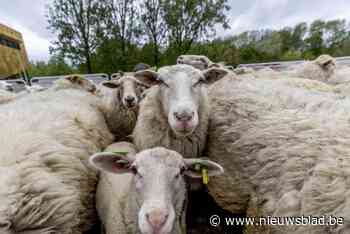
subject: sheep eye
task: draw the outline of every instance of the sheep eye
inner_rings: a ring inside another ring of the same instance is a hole
[[[202,84],[203,82],[203,80],[201,79],[199,80],[192,86],[195,87]]]
[[[133,167],[132,165],[131,170],[134,175],[137,175],[138,173],[138,171],[136,167],[134,165]]]
[[[175,175],[175,179],[179,179],[181,174],[179,173]]]

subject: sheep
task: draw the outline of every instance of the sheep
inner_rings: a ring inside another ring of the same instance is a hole
[[[226,176],[219,179],[213,179],[209,186],[209,191],[220,205],[231,212],[244,213],[248,210],[256,213],[248,213],[248,216],[262,217],[273,216],[273,217],[311,215],[315,216],[332,215],[345,218],[345,225],[330,227],[324,226],[268,226],[268,233],[346,233],[350,232],[348,198],[347,175],[350,163],[349,127],[348,120],[350,116],[348,110],[350,103],[348,99],[342,99],[336,93],[320,99],[321,95],[302,89],[279,86],[280,93],[288,97],[282,98],[275,90],[274,83],[270,84],[272,92],[262,87],[266,80],[255,79],[252,83],[246,84],[246,80],[230,80],[226,79],[218,82],[211,88],[210,93],[212,108],[208,133],[209,137],[206,156],[224,166],[226,171]],[[293,96],[298,91],[298,97]],[[266,233],[259,230],[257,233]]]
[[[204,70],[210,68],[220,68],[229,70],[233,71],[234,69],[234,67],[226,64],[225,62],[220,62],[216,63],[212,62],[209,58],[203,55],[182,55],[177,58],[177,64],[185,64],[190,65],[200,70]]]
[[[80,89],[84,90],[88,92],[94,93],[96,90],[96,85],[91,81],[87,79],[81,75],[75,74],[71,74],[73,75],[68,75],[55,81],[54,82],[53,86],[49,89],[55,90],[66,89]]]
[[[297,70],[286,71],[284,72],[293,76],[305,78],[325,82],[329,82],[332,76],[334,75],[336,66],[334,58],[328,55],[321,55],[313,61],[309,62],[306,62],[298,66]]]
[[[136,154],[136,149],[132,144],[125,142],[119,142],[110,146],[102,153],[97,153],[90,158],[90,163],[101,171],[96,196],[96,200],[97,209],[103,225],[106,234],[118,233],[119,234],[135,233],[146,234],[150,233],[169,234],[179,234],[186,233],[186,228],[185,224],[186,216],[187,193],[186,188],[185,177],[189,177],[199,180],[202,176],[201,170],[196,170],[195,165],[204,165],[208,170],[208,176],[215,176],[223,173],[223,168],[219,165],[211,161],[197,158],[190,158],[184,159],[178,152],[161,147],[157,147],[145,150]],[[128,152],[126,156],[117,152]]]
[[[84,90],[70,90],[46,91],[29,94],[26,98],[22,98],[0,106],[0,121],[7,124],[1,124],[0,149],[0,178],[2,188],[0,194],[1,203],[0,208],[0,233],[46,234],[50,233],[73,234],[82,234],[89,230],[96,221],[97,217],[94,206],[94,193],[97,180],[95,171],[89,166],[88,161],[89,156],[102,150],[113,142],[113,137],[106,124],[105,117],[107,113],[102,112],[101,99]]]
[[[238,75],[246,74],[250,74],[255,72],[256,71],[252,68],[248,67],[239,67],[235,69],[234,68],[233,72]]]
[[[107,119],[108,121],[108,125],[115,136],[117,140],[122,140],[129,136],[132,132],[136,123],[139,107],[139,103],[145,94],[145,90],[150,87],[140,82],[134,77],[133,78],[133,73],[125,73],[122,77],[116,80],[102,82],[99,86],[97,90],[97,95],[101,98],[104,105],[104,108],[108,110],[109,115]]]
[[[135,77],[145,84],[154,86],[148,90],[146,97],[140,104],[139,116],[132,134],[134,143],[139,151],[157,146],[162,146],[177,151],[185,157],[200,157],[205,145],[210,107],[207,97],[207,89],[205,83],[210,84],[220,79],[228,74],[227,70],[215,68],[201,71],[189,65],[174,65],[160,68],[158,72],[147,70],[135,73]]]

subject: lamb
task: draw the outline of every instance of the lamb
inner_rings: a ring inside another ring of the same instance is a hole
[[[135,78],[132,73],[126,73],[120,78],[115,80],[102,82],[98,87],[97,96],[99,96],[104,104],[104,108],[108,111],[109,115],[107,119],[108,121],[108,125],[115,136],[117,140],[122,140],[129,136],[132,132],[135,126],[138,114],[139,104],[145,94],[145,90],[150,87],[142,83]]]
[[[211,159],[224,166],[228,176],[213,180],[209,185],[209,191],[222,207],[236,213],[244,213],[248,210],[248,216],[262,217],[273,216],[273,217],[310,215],[314,216],[331,215],[345,218],[345,225],[332,227],[322,226],[268,226],[268,233],[348,233],[350,229],[349,223],[350,219],[347,197],[349,189],[346,181],[350,163],[349,127],[348,120],[350,116],[347,110],[350,105],[349,99],[340,99],[336,94],[331,94],[329,98],[320,101],[318,93],[304,97],[303,93],[310,93],[306,90],[300,88],[299,99],[290,95],[297,90],[280,86],[281,91],[286,97],[283,101],[277,93],[260,96],[265,90],[261,91],[261,84],[267,81],[257,79],[249,85],[255,85],[254,90],[239,80],[230,80],[226,79],[216,83],[210,91],[212,102],[207,155]],[[310,109],[306,106],[298,106],[303,102],[308,102],[314,108]],[[328,101],[327,105],[321,104]]]
[[[52,90],[69,89],[80,89],[93,93],[96,91],[96,87],[94,83],[91,81],[82,76],[83,75],[71,74],[73,75],[68,75],[55,81],[52,87],[51,88]]]
[[[95,171],[88,167],[88,160],[89,156],[102,150],[113,142],[113,137],[106,124],[105,117],[107,113],[102,112],[101,100],[92,94],[82,90],[72,90],[45,91],[33,93],[28,96],[0,106],[0,121],[3,123],[0,128],[2,133],[0,137],[0,179],[2,187],[0,194],[1,203],[0,208],[0,233],[46,234],[50,233],[73,234],[82,234],[89,230],[96,221],[97,217],[94,206],[94,193],[97,180]]]
[[[196,170],[194,165],[201,165],[207,167],[209,176],[215,176],[223,173],[223,169],[220,165],[208,160],[193,158],[184,159],[179,153],[165,148],[159,147],[148,149],[140,152],[136,155],[136,149],[132,144],[125,142],[119,142],[107,147],[106,152],[94,154],[90,159],[90,163],[101,171],[96,197],[97,201],[97,209],[103,224],[106,234],[125,234],[129,233],[142,234],[156,233],[163,234],[179,234],[186,233],[185,220],[186,220],[185,213],[187,201],[186,188],[184,177],[189,177],[199,180],[202,176],[201,170]],[[127,155],[120,154],[116,152],[128,152]]]
[[[210,107],[207,97],[207,89],[204,83],[211,84],[227,75],[227,71],[223,69],[213,68],[203,71],[196,69],[189,65],[174,65],[160,68],[158,72],[147,70],[135,73],[135,77],[143,83],[154,86],[149,89],[145,98],[140,104],[140,109],[139,114],[133,134],[134,143],[138,150],[142,150],[158,146],[162,146],[177,151],[185,157],[200,157],[205,145],[206,140]]]
[[[321,55],[313,61],[309,62],[306,62],[299,67],[298,69],[290,71],[286,71],[285,73],[287,73],[293,76],[305,78],[325,82],[329,82],[332,76],[334,75],[336,66],[334,58],[328,55]]]

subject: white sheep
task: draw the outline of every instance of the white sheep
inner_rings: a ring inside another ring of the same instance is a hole
[[[103,82],[98,86],[97,91],[97,95],[101,98],[105,108],[109,114],[108,119],[108,124],[113,134],[115,134],[117,140],[122,140],[127,137],[131,134],[135,126],[138,114],[139,108],[139,103],[145,95],[145,90],[150,87],[140,82],[134,76],[133,78],[133,73],[122,74],[122,77],[111,81],[107,81]]]
[[[233,72],[238,75],[247,74],[251,74],[255,72],[256,71],[252,68],[248,67],[239,67],[235,69],[234,68]]]
[[[177,64],[185,64],[190,65],[200,70],[204,70],[209,68],[213,63],[209,58],[203,55],[182,55],[177,58]]]
[[[206,85],[214,82],[220,79],[227,74],[227,70],[215,68],[208,69],[203,72],[188,65],[175,65],[160,68],[158,72],[147,70],[135,73],[135,76],[142,82],[154,86],[148,90],[146,97],[140,104],[140,109],[139,114],[133,134],[134,142],[138,150],[142,150],[153,147],[160,146],[175,150],[185,157],[200,157],[205,145],[206,140],[210,107],[207,97],[207,90]]]
[[[184,159],[179,153],[165,148],[159,147],[148,149],[136,154],[136,150],[132,144],[125,142],[120,142],[107,147],[106,152],[94,154],[90,159],[90,163],[101,170],[97,191],[96,198],[97,209],[103,225],[106,234],[115,234],[139,233],[143,234],[156,233],[179,234],[186,233],[186,225],[185,227],[186,214],[187,194],[184,176],[198,179],[202,178],[202,169],[196,170],[196,165],[200,165],[208,170],[208,176],[213,176],[223,174],[223,169],[220,165],[208,160],[198,159]],[[127,152],[127,154],[122,154],[117,152]]]
[[[330,82],[331,79],[335,72],[336,67],[336,63],[334,58],[328,55],[321,55],[313,61],[309,61],[297,66],[298,67],[294,70],[283,71],[285,73],[295,77],[299,77],[326,82]]]
[[[348,125],[350,101],[332,93],[311,92],[302,88],[293,88],[265,80],[257,79],[247,84],[247,80],[234,79],[230,80],[226,79],[218,82],[211,88],[212,108],[210,122],[207,154],[209,158],[218,162],[225,167],[227,176],[219,179],[213,179],[209,186],[209,191],[222,207],[234,213],[245,213],[249,205],[248,216],[262,217],[273,216],[273,217],[310,215],[314,216],[331,215],[345,218],[345,224],[331,227],[323,226],[268,226],[268,233],[348,233],[350,229],[350,208],[348,204],[348,196],[347,175],[350,167],[349,123]],[[266,233],[260,230],[255,233]]]
[[[97,97],[87,92],[80,90],[66,90],[48,91],[33,93],[24,98],[0,106],[0,121],[3,123],[0,128],[1,133],[0,140],[0,178],[2,188],[0,194],[0,233],[37,233],[46,234],[50,233],[73,234],[85,233],[96,221],[94,202],[94,196],[96,181],[96,173],[88,167],[88,159],[90,155],[100,151],[112,143],[113,137],[107,126],[101,100]]]
[[[66,89],[80,89],[93,93],[96,91],[96,85],[91,81],[85,78],[84,76],[76,74],[70,74],[72,75],[68,75],[55,81],[54,82],[53,86],[49,89],[55,90]]]

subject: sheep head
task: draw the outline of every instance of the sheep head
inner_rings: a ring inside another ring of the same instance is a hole
[[[185,176],[193,178],[201,179],[202,175],[195,167],[199,164],[205,166],[209,176],[219,175],[223,173],[223,168],[219,165],[209,160],[199,159],[185,159],[177,152],[160,147],[145,150],[135,155],[123,155],[116,153],[110,153],[106,152],[93,155],[90,159],[90,163],[98,169],[112,173],[118,174],[123,173],[130,173],[134,174],[132,185],[135,192],[133,195],[139,204],[138,211],[138,221],[139,229],[142,234],[169,234],[174,229],[179,217],[178,212],[184,212],[184,204],[186,197],[186,193]]]
[[[336,67],[336,63],[334,58],[328,55],[324,54],[325,55],[321,55],[317,58],[316,58],[315,62],[325,70],[329,72],[334,72],[334,71]]]
[[[188,65],[174,65],[160,68],[158,72],[147,70],[135,73],[135,77],[140,80],[140,82],[150,85],[159,85],[159,91],[158,95],[162,108],[163,114],[168,120],[169,125],[175,134],[181,137],[191,135],[198,125],[201,117],[199,114],[199,109],[203,106],[206,99],[206,84],[210,84],[224,77],[228,72],[227,70],[219,68],[211,68],[204,71],[201,71]]]
[[[185,64],[190,65],[200,70],[203,70],[208,68],[213,64],[206,56],[200,55],[182,55],[177,58],[177,64]]]
[[[130,109],[138,107],[138,105],[140,101],[143,97],[144,96],[144,92],[149,86],[146,85],[137,80],[135,77],[133,77],[132,73],[126,73],[121,77],[115,80],[103,82],[101,85],[113,90],[113,89],[117,91],[115,94],[117,99],[122,103],[125,108],[129,108]]]

